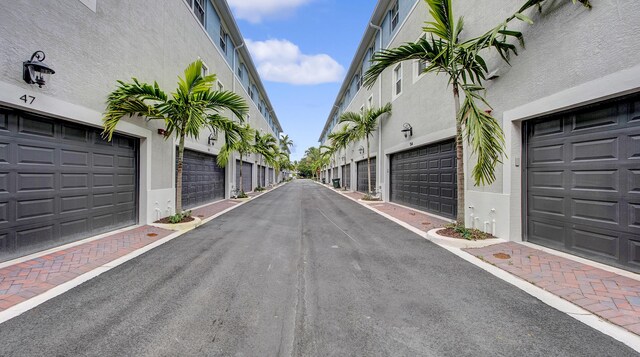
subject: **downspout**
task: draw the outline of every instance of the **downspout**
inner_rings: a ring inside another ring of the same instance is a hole
[[[232,92],[235,93],[236,73],[236,66],[237,50],[243,47],[246,44],[243,42],[238,46],[234,47],[233,51],[233,55],[232,76]],[[236,169],[232,172],[232,176],[230,182],[235,182],[235,171],[239,169],[235,165],[236,160],[236,156],[232,154],[232,158],[234,163],[233,167]],[[243,162],[244,161],[240,160],[240,164],[242,167]],[[232,118],[235,116],[232,112]],[[237,190],[240,188],[238,187],[235,189]]]
[[[376,185],[381,188],[380,178],[385,178],[386,183],[386,178],[385,173],[383,173],[382,138],[382,122],[383,121],[379,120],[378,125],[378,152],[376,160],[377,172],[377,180]],[[383,30],[381,26],[375,25],[373,23],[369,23],[369,26],[377,30],[379,34],[379,49],[381,50],[383,46]],[[381,73],[378,77],[379,101],[379,108],[382,108],[382,78]],[[383,201],[384,201],[384,197],[380,197]]]

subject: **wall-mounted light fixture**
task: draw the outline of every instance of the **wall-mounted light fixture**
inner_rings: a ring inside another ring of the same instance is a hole
[[[346,156],[342,156],[341,158],[343,162],[346,162]]]
[[[217,133],[211,133],[208,138],[208,145],[215,145],[215,141],[219,138],[218,137]]]
[[[169,135],[168,134],[166,130],[162,128],[158,128],[160,129],[157,129],[157,133],[160,135],[165,136]]]
[[[363,146],[360,146],[359,148],[359,152],[362,156],[363,155],[365,150]]]
[[[56,72],[50,67],[43,62],[46,56],[43,51],[36,51],[31,56],[30,60],[23,62],[23,78],[26,83],[31,84],[37,84],[40,88],[44,85],[49,81],[50,75]]]
[[[412,126],[408,123],[404,123],[403,125],[403,129],[400,131],[403,133],[405,138],[411,137],[413,134],[413,130]]]

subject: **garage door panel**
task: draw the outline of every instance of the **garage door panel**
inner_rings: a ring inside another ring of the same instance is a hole
[[[216,156],[185,149],[183,161],[183,176],[182,203],[184,208],[190,208],[224,198],[224,179],[225,173],[224,169],[219,167],[216,162]],[[119,186],[124,192],[128,192],[129,180],[128,176],[120,177],[119,174],[118,179]],[[126,145],[129,143],[122,143]]]
[[[369,189],[368,180],[367,159],[357,162],[357,191],[367,193]],[[371,184],[371,191],[377,191],[376,168],[376,157],[370,158]]]
[[[640,267],[635,261],[635,241],[630,243],[629,238],[640,233],[637,208],[640,204],[640,146],[640,123],[633,117],[639,101],[638,97],[618,100],[543,119],[527,122],[525,126],[527,149],[527,208],[526,235],[528,240],[546,245],[553,241],[554,247],[616,265]],[[559,236],[560,229],[541,228],[541,221],[550,226],[565,226],[563,234]],[[561,163],[562,155],[568,156]],[[547,219],[559,222],[551,224]],[[547,133],[538,129],[547,129]],[[561,122],[563,129],[558,128]]]
[[[18,123],[18,133],[23,134],[31,135],[54,138],[55,134],[55,122],[53,121],[42,118],[42,119],[24,115],[19,118]]]
[[[570,229],[570,244],[569,248],[574,250],[581,251],[585,253],[599,255],[615,261],[619,260],[618,251],[619,253],[620,235],[609,231],[604,231],[582,226],[581,228],[574,228]]]

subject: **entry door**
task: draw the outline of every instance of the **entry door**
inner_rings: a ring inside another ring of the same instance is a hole
[[[540,119],[528,121],[525,125],[526,168],[525,183],[526,219],[526,240],[610,264],[624,266],[640,272],[640,95]]]

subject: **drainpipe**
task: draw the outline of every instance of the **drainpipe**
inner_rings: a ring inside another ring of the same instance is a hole
[[[382,171],[384,170],[383,160],[382,137],[382,124],[380,119],[378,126],[378,152],[376,162],[377,170],[377,180],[376,185],[382,190],[381,178],[385,178],[386,183],[386,173]],[[383,30],[381,26],[375,25],[370,22],[369,26],[377,30],[379,34],[379,49],[381,50],[383,46]],[[378,78],[379,102],[379,108],[383,107],[382,106],[382,91],[381,74]],[[382,193],[380,198],[384,201],[384,197],[382,197]]]

